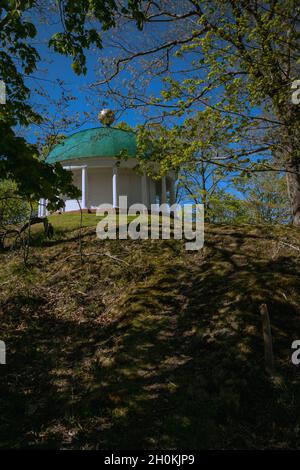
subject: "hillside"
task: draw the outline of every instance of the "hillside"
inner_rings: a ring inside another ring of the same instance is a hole
[[[100,241],[96,239],[93,216],[86,216],[83,232],[83,251],[88,254],[81,265],[78,255],[78,233],[76,216],[54,216],[55,238],[45,241],[39,232],[35,232],[29,266],[25,268],[19,253],[12,251],[1,252],[0,275],[0,338],[7,344],[7,366],[1,366],[0,396],[1,400],[0,447],[82,449],[163,448],[300,448],[300,368],[291,364],[291,342],[300,337],[300,252],[279,241],[300,247],[300,233],[294,228],[236,226],[206,226],[204,249],[198,252],[186,252],[181,241]],[[263,302],[268,304],[271,320],[276,368],[276,376],[271,379],[265,375],[262,329],[259,306]]]

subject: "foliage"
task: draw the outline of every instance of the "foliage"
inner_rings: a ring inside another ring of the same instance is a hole
[[[12,129],[6,124],[0,124],[0,129],[6,137],[0,141],[0,173],[2,179],[10,179],[15,182],[18,193],[24,198],[32,202],[38,200],[40,196],[45,195],[49,200],[48,209],[55,209],[63,204],[61,194],[69,194],[76,198],[80,194],[77,188],[72,185],[72,176],[70,172],[64,171],[60,164],[56,164],[51,166],[40,160],[37,153],[36,147],[28,144],[23,137],[17,137]]]
[[[210,199],[210,203],[208,209],[208,216],[210,221],[216,223],[243,224],[287,224],[291,222],[291,216],[286,189],[286,184],[285,177],[275,172],[263,172],[252,175],[252,178],[244,177],[239,177],[233,180],[232,185],[226,190],[218,186]]]
[[[244,203],[249,222],[255,224],[267,223],[268,224],[284,224],[291,221],[291,216],[286,189],[286,185],[285,176],[272,172],[263,172],[252,176],[252,178],[240,178],[235,181],[235,186],[242,194],[244,198]]]
[[[156,172],[160,174],[175,169],[178,173],[178,195],[180,200],[191,201],[204,204],[206,221],[218,223],[287,223],[290,219],[285,177],[273,171],[260,171],[251,176],[248,170],[248,160],[242,157],[237,160],[232,158],[232,148],[226,140],[227,130],[223,122],[220,127],[212,128],[208,126],[199,113],[189,118],[181,125],[169,129],[161,125],[154,125],[146,128],[140,127],[138,134],[138,145],[141,162],[151,174],[151,168],[155,168]],[[236,196],[237,189],[241,196]]]
[[[43,196],[49,200],[49,209],[60,207],[62,202],[60,194],[67,194],[71,197],[78,197],[78,191],[72,186],[70,177],[58,164],[52,167],[43,162],[39,161],[36,147],[27,143],[25,139],[17,136],[14,130],[15,126],[27,126],[32,123],[42,123],[42,117],[33,110],[29,102],[30,91],[25,82],[25,77],[33,73],[36,69],[40,58],[33,41],[37,34],[39,24],[34,23],[34,15],[29,16],[39,4],[34,0],[7,0],[0,3],[0,78],[5,82],[7,90],[7,99],[6,104],[0,106],[0,174],[2,179],[11,178],[16,182],[18,190],[23,197],[36,199]],[[114,0],[105,0],[104,2],[63,0],[58,0],[58,6],[63,32],[55,32],[48,43],[55,51],[73,58],[72,68],[77,74],[86,72],[86,62],[84,50],[94,44],[98,47],[102,48],[101,35],[94,27],[87,27],[88,20],[92,17],[106,30],[114,25],[114,16],[118,11],[119,7]],[[127,14],[130,9],[139,28],[142,24],[142,17],[138,9],[139,1],[130,0],[127,7],[121,7],[122,14]]]
[[[236,145],[232,147],[232,155],[236,160],[240,154],[254,153],[261,158],[249,161],[249,170],[260,170],[265,163],[262,156],[268,157],[271,153],[284,154],[287,160],[297,159],[299,150],[297,126],[299,115],[299,109],[291,104],[290,82],[296,77],[296,61],[300,57],[299,36],[297,29],[297,5],[294,0],[274,2],[271,0],[262,5],[258,2],[231,1],[195,2],[199,15],[199,24],[203,29],[188,44],[181,47],[179,55],[194,52],[201,52],[199,60],[194,60],[194,68],[201,67],[201,77],[194,77],[182,82],[175,81],[172,77],[167,78],[168,90],[165,94],[169,98],[175,96],[181,101],[183,109],[189,108],[198,96],[201,102],[205,96],[208,104],[201,113],[201,117],[214,129],[227,126],[227,138]],[[274,128],[281,129],[278,138],[274,134]],[[289,147],[284,149],[284,143],[289,143]],[[253,106],[257,111],[253,113]],[[289,37],[287,41],[287,30]]]
[[[218,165],[229,171],[247,173],[271,168],[270,155],[276,156],[276,169],[287,171],[291,204],[295,223],[300,223],[299,144],[298,122],[300,108],[291,105],[290,94],[291,81],[296,77],[299,54],[298,9],[296,0],[258,2],[241,0],[233,2],[229,0],[192,1],[180,6],[166,0],[162,4],[132,0],[125,4],[109,0],[103,2],[59,0],[57,14],[63,31],[54,32],[48,45],[59,53],[72,57],[74,73],[86,73],[86,49],[94,45],[100,50],[103,46],[102,37],[105,32],[131,19],[138,28],[161,22],[171,24],[165,35],[158,35],[156,39],[163,42],[143,51],[136,40],[134,46],[140,49],[126,57],[126,48],[122,49],[123,57],[114,59],[114,69],[105,82],[111,82],[129,62],[138,58],[154,56],[152,74],[158,67],[165,80],[165,86],[160,97],[149,96],[146,100],[140,92],[136,93],[139,81],[130,85],[130,105],[162,107],[164,116],[187,116],[193,109],[198,111],[196,117],[186,119],[181,129],[177,126],[159,132],[155,139],[151,138],[151,153],[155,162],[159,161],[159,174],[165,174],[170,167],[177,169],[184,163],[190,164],[198,153],[209,150],[223,148]],[[41,122],[41,118],[29,104],[30,91],[26,85],[24,76],[34,73],[40,58],[33,42],[37,35],[39,25],[32,13],[40,2],[20,0],[2,2],[0,9],[0,40],[1,50],[0,75],[7,85],[8,103],[0,108],[0,130],[4,138],[0,152],[3,177],[13,178],[27,197],[47,196],[54,208],[61,204],[59,193],[71,191],[73,198],[75,189],[57,167],[53,167],[51,176],[47,165],[38,163],[36,149],[15,135],[14,126]],[[181,74],[177,66],[182,58],[190,63],[190,70]],[[24,165],[20,164],[20,160],[24,161],[34,181],[32,187],[25,179]],[[170,56],[177,63],[175,73],[171,73]],[[146,169],[157,173],[155,164]],[[180,36],[175,24],[182,25]],[[116,90],[117,98],[122,99],[123,94]],[[150,138],[144,133],[144,145]],[[149,62],[143,64],[150,70]],[[142,75],[139,67],[135,73]],[[47,140],[47,147],[54,142]]]
[[[27,220],[30,209],[27,201],[25,201],[18,195],[16,183],[9,180],[0,180],[0,228],[4,228],[9,225],[14,225],[18,224]]]
[[[145,20],[149,34],[143,47],[136,41],[130,42],[126,50],[121,47],[118,58],[101,70],[102,78],[97,83],[118,100],[123,99],[123,107],[152,107],[149,120],[158,120],[182,117],[186,118],[188,114],[197,111],[201,120],[217,134],[220,130],[230,147],[231,166],[243,173],[273,169],[286,171],[294,223],[300,224],[300,182],[299,130],[300,107],[291,103],[291,86],[299,71],[300,50],[299,41],[299,8],[297,0],[286,0],[259,2],[250,0],[226,1],[214,0],[195,1],[184,3],[166,1],[162,4],[153,2],[145,12]],[[116,84],[117,79],[133,60],[138,64],[127,80],[128,88],[124,91],[125,77]],[[154,96],[149,82],[156,81],[158,75],[164,79],[165,85],[160,96]],[[162,23],[166,26],[162,33],[160,29]],[[123,33],[120,28],[119,44]],[[152,110],[160,110],[155,115]]]
[[[210,199],[210,203],[207,212],[207,216],[208,220],[212,223],[220,224],[233,224],[231,225],[240,224],[251,223],[248,216],[244,201],[240,199],[233,194],[221,188],[217,188],[216,190]]]

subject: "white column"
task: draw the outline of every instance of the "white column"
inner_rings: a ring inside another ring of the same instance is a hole
[[[47,209],[48,199],[43,199],[44,206],[43,207],[43,216],[45,217],[49,215],[49,211]]]
[[[147,208],[148,209],[149,202],[148,201],[148,186],[147,175],[145,171],[144,172],[142,178],[142,204],[144,204]]]
[[[42,218],[46,216],[46,199],[42,198],[39,201],[38,212],[38,216]]]
[[[41,209],[42,207],[42,199],[39,199],[38,208],[38,217],[42,217]]]
[[[166,178],[164,175],[161,180],[161,185],[162,183],[161,190],[161,203],[163,204],[167,202],[167,198],[166,185]]]
[[[117,179],[118,171],[116,164],[115,166],[113,166],[112,186],[113,202],[113,207],[116,208],[118,207],[118,183]]]
[[[81,207],[82,209],[86,209],[87,201],[87,167],[85,166],[86,167],[82,167],[82,184],[81,188],[82,192],[82,198]]]

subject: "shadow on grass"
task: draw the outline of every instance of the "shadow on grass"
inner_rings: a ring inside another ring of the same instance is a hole
[[[55,301],[44,296],[37,290],[31,295],[8,298],[1,309],[6,330],[8,364],[1,368],[1,447],[130,449],[135,448],[181,449],[297,447],[299,440],[299,379],[296,368],[290,365],[290,346],[299,328],[299,264],[297,259],[287,255],[271,260],[267,253],[258,252],[251,236],[240,237],[230,232],[222,237],[208,233],[205,254],[178,254],[170,242],[164,252],[153,255],[153,273],[133,287],[116,307],[119,312],[106,318],[106,314],[88,316],[82,321],[57,314]],[[262,301],[268,304],[271,317],[277,373],[276,380],[271,381],[264,373],[262,336],[258,306]],[[144,242],[141,254],[152,249]],[[82,309],[88,309],[87,301],[82,299]],[[101,297],[101,285],[94,287]]]

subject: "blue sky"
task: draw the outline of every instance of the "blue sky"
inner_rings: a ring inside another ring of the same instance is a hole
[[[75,100],[70,103],[69,112],[71,114],[82,113],[81,125],[80,129],[83,129],[99,125],[96,115],[103,107],[93,91],[88,88],[90,84],[96,81],[97,77],[95,70],[100,66],[97,62],[99,55],[106,56],[113,52],[106,48],[96,51],[86,50],[87,66],[87,74],[78,76],[73,71],[71,66],[72,59],[54,52],[53,49],[49,49],[48,44],[49,39],[58,29],[57,22],[53,21],[53,25],[39,25],[38,37],[34,39],[33,44],[41,56],[41,60],[38,64],[38,70],[25,80],[31,91],[31,101],[42,116],[45,108],[50,114],[55,115],[56,110],[55,106],[46,99],[41,97],[35,90],[38,89],[50,94],[52,99],[59,99],[62,91],[59,81],[62,80],[66,89],[74,96]],[[137,110],[128,110],[122,113],[120,120],[134,127],[143,121]],[[152,81],[150,89],[154,94],[159,95],[162,85],[160,79]],[[35,128],[33,125],[26,133],[27,138],[32,142],[36,142]],[[115,104],[107,97],[107,107],[115,108]],[[83,115],[84,111],[92,114],[91,118],[86,121]],[[129,75],[123,72],[123,76]]]
[[[88,87],[98,79],[95,71],[99,65],[97,61],[98,57],[114,56],[114,49],[106,45],[110,40],[110,34],[115,34],[115,31],[105,33],[104,40],[104,50],[86,51],[87,65],[87,74],[78,76],[74,73],[71,67],[72,61],[70,57],[66,57],[56,53],[48,47],[48,42],[52,35],[61,30],[61,25],[56,14],[46,11],[45,23],[41,22],[40,15],[33,10],[29,18],[38,26],[38,35],[32,42],[39,52],[42,59],[38,66],[38,70],[34,73],[32,78],[27,78],[27,83],[32,92],[32,100],[40,114],[44,115],[44,107],[50,114],[55,115],[55,106],[35,93],[36,88],[44,89],[53,98],[59,99],[61,90],[57,80],[63,80],[66,87],[76,99],[70,105],[69,114],[82,113],[81,129],[92,127],[99,124],[96,115],[103,107],[99,99]],[[156,40],[155,36],[165,35],[167,26],[153,23],[149,32],[147,24],[143,31],[138,31],[135,25],[122,26],[122,36],[125,41],[133,41],[132,48],[136,44],[147,43],[147,38],[151,37],[150,41]],[[134,127],[144,120],[137,110],[125,110],[119,119]],[[159,77],[151,81],[148,91],[158,96],[163,86],[161,77]],[[186,67],[191,63],[192,58],[185,55],[184,60],[178,59],[173,60],[173,68]],[[36,136],[33,127],[27,131],[27,138],[32,142],[36,142]],[[115,108],[115,104],[107,97],[107,107]],[[84,111],[92,114],[91,118],[85,122]],[[130,74],[125,70],[120,78],[129,78]],[[155,113],[155,109],[147,111],[151,114]],[[182,122],[182,117],[173,121]]]

